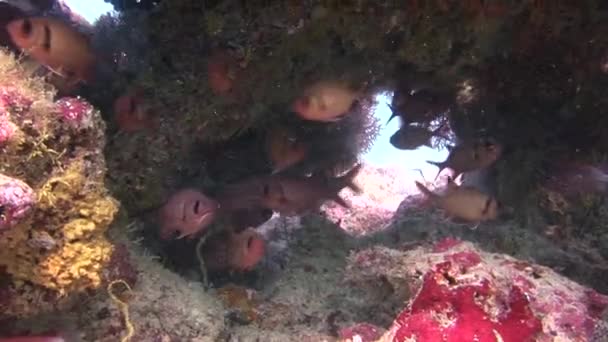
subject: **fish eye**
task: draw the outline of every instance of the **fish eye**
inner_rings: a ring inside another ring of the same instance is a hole
[[[200,202],[201,201],[197,200],[194,205],[194,213],[197,214],[199,213],[200,203]]]
[[[30,20],[25,18],[22,24],[22,33],[28,36],[31,34],[32,30],[32,24]]]
[[[249,237],[247,241],[247,248],[251,248],[252,243],[253,245],[254,237]]]

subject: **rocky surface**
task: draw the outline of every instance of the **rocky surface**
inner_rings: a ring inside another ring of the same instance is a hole
[[[398,316],[380,341],[401,341],[405,339],[428,341],[442,340],[451,341],[556,341],[597,341],[608,337],[605,333],[605,323],[602,318],[608,307],[608,297],[571,281],[548,268],[503,255],[484,252],[472,244],[448,238],[431,245],[423,246],[408,250],[398,250],[376,247],[351,255],[347,275],[352,282],[366,286],[381,279],[387,279],[395,292],[408,292],[412,295],[408,305]],[[363,339],[363,341],[374,341],[377,339]]]

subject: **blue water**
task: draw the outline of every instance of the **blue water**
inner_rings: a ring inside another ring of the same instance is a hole
[[[84,17],[88,22],[93,23],[97,20],[98,17],[108,12],[113,11],[113,6],[109,3],[104,2],[104,0],[63,0],[70,8],[72,10]]]
[[[430,172],[434,176],[434,172],[438,171],[436,167],[426,163],[426,160],[443,161],[447,156],[449,152],[446,148],[437,150],[424,146],[414,150],[399,150],[392,146],[389,141],[391,135],[395,133],[399,128],[401,123],[399,118],[394,118],[387,126],[386,123],[391,115],[391,111],[388,105],[392,99],[392,95],[382,94],[377,96],[376,100],[378,101],[374,114],[380,121],[381,127],[381,131],[370,151],[363,156],[364,162],[378,166],[385,167],[390,167],[397,166],[401,168],[412,169],[421,169],[425,175]]]

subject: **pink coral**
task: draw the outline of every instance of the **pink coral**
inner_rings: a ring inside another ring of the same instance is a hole
[[[16,224],[27,215],[34,204],[35,200],[34,191],[25,183],[19,180],[0,174],[0,215],[0,230],[9,228]]]
[[[592,341],[605,324],[600,316],[608,311],[608,297],[565,278],[546,267],[515,259],[506,255],[487,253],[480,250],[471,243],[449,238],[432,245],[428,245],[405,251],[392,250],[384,247],[376,247],[351,255],[348,270],[350,280],[354,282],[367,283],[373,278],[383,277],[391,280],[392,286],[405,286],[415,295],[407,308],[400,313],[382,341],[401,341],[405,340],[458,342],[463,341],[500,341],[509,342],[566,340],[571,341]]]
[[[55,105],[60,114],[65,122],[76,128],[85,128],[91,125],[92,119],[93,107],[87,102],[79,98],[65,97],[58,100]]]

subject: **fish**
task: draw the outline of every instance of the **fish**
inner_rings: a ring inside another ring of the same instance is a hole
[[[452,178],[456,179],[460,174],[467,172],[488,167],[501,157],[502,151],[502,147],[500,144],[487,141],[483,143],[475,143],[469,142],[458,145],[452,148],[448,157],[444,162],[427,161],[427,163],[437,166],[439,169],[435,179],[435,181],[443,169],[449,168],[453,171]]]
[[[390,143],[396,148],[404,150],[412,150],[422,146],[432,147],[431,142],[431,137],[438,136],[447,139],[446,137],[437,133],[445,126],[445,122],[439,127],[432,131],[422,126],[414,125],[409,125],[401,128],[390,137]]]
[[[208,240],[204,245],[201,254],[206,268],[208,272],[231,271],[250,271],[263,259],[265,252],[265,241],[261,235],[252,228],[248,228],[241,232],[225,231],[215,235]]]
[[[83,82],[92,82],[95,64],[97,59],[87,36],[68,24],[60,20],[47,17],[30,17],[12,20],[8,23],[6,28],[12,41],[20,50],[44,65],[53,72],[76,83]]]
[[[344,82],[333,80],[324,80],[315,83],[304,90],[303,94],[296,99],[292,105],[292,111],[296,113],[300,118],[310,121],[329,122],[336,122],[341,120],[346,116],[361,93],[353,90]]]
[[[227,215],[232,226],[236,232],[239,232],[246,228],[251,227],[257,227],[268,221],[272,217],[274,213],[272,210],[260,207],[250,207],[252,208],[237,209],[231,212],[228,212]]]
[[[327,180],[321,177],[295,177],[283,175],[277,175],[267,178],[264,188],[264,193],[262,202],[262,206],[273,210],[281,214],[288,215],[296,215],[303,214],[309,211],[317,209],[327,200],[332,200],[346,208],[350,208],[350,205],[338,194],[343,188],[348,187],[356,193],[362,193],[361,188],[352,181],[362,169],[362,164],[359,164],[344,175],[333,179]]]
[[[292,132],[284,128],[275,128],[267,135],[267,153],[273,167],[272,174],[278,173],[290,167],[299,163],[305,159],[308,153],[309,148],[307,144],[295,137]]]
[[[215,200],[208,197],[199,191],[188,188],[179,191],[173,194],[159,211],[160,235],[161,239],[166,240],[174,236],[178,233],[177,239],[181,239],[185,237],[192,239],[200,232],[214,221],[220,208],[219,203]]]
[[[152,115],[142,99],[143,97],[143,91],[140,89],[132,89],[125,94],[117,98],[114,102],[114,119],[120,130],[128,133],[144,130],[153,130],[157,129],[160,123],[159,122],[158,117]]]
[[[407,124],[414,122],[422,123],[431,121],[440,114],[448,111],[453,104],[453,97],[449,92],[445,91],[434,90],[426,88],[415,91],[416,92],[400,95],[395,95],[391,104],[389,107],[392,113],[387,123],[388,124],[393,118],[398,116],[402,118],[403,122]]]
[[[216,95],[228,94],[232,89],[238,72],[238,66],[235,59],[225,51],[221,50],[216,50],[209,58],[207,64],[207,69],[209,86]]]
[[[242,180],[222,186],[215,195],[216,200],[220,203],[221,212],[223,216],[229,216],[241,212],[246,212],[256,208],[271,209],[262,205],[265,191],[270,191],[268,187],[270,186],[267,181],[267,176],[252,176]],[[271,193],[276,193],[279,189],[273,189]]]
[[[17,47],[13,44],[9,34],[6,27],[8,23],[16,19],[21,18],[26,16],[26,13],[15,4],[15,5],[4,2],[0,2],[0,45],[8,47],[11,51],[18,52]]]
[[[573,196],[583,194],[602,194],[608,192],[608,174],[602,169],[606,169],[605,164],[599,167],[587,163],[567,161],[562,161],[551,166],[545,185],[548,189],[556,191],[564,195]]]
[[[447,191],[442,195],[435,194],[417,180],[415,183],[417,188],[451,217],[469,222],[479,222],[497,219],[499,205],[497,200],[492,196],[487,195],[472,187],[463,186],[459,186],[455,184],[452,178],[448,178],[448,182]]]

